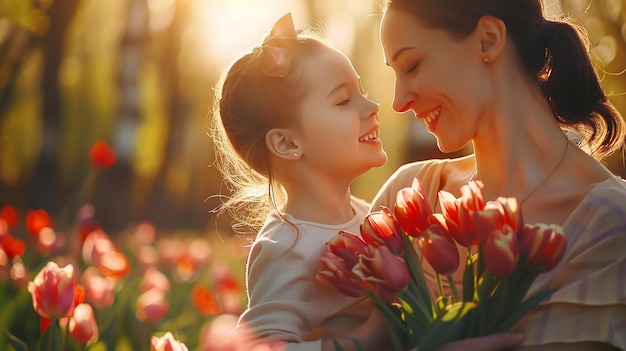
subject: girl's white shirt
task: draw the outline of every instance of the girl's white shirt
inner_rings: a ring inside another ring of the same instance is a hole
[[[277,342],[277,349],[293,351],[321,351],[321,338],[341,336],[365,322],[372,309],[368,297],[352,298],[317,282],[315,276],[320,267],[320,259],[326,249],[325,244],[341,230],[347,231],[360,236],[359,230],[370,205],[363,200],[353,197],[351,203],[355,214],[352,219],[345,223],[332,225],[300,220],[288,214],[282,214],[299,229],[297,233],[294,228],[274,214],[269,216],[252,246],[248,258],[246,270],[246,281],[249,306],[240,317],[239,325],[245,325],[252,330],[261,341]]]

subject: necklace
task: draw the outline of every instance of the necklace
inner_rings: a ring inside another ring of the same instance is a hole
[[[566,144],[563,152],[558,162],[555,166],[545,178],[536,186],[525,196],[518,203],[520,207],[527,200],[550,179],[559,168],[562,164],[565,159],[566,154],[568,150],[569,144],[569,139],[566,138]],[[472,174],[468,181],[469,182],[473,181],[477,173],[477,165],[476,165]]]

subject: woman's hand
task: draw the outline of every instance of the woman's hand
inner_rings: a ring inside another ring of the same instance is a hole
[[[368,320],[363,324],[342,337],[338,337],[334,339],[322,339],[322,351],[336,351],[334,344],[336,342],[341,346],[342,350],[349,351],[372,351],[393,350],[390,336],[385,318],[375,307]],[[454,348],[449,351],[454,351]]]
[[[519,346],[523,340],[523,335],[518,333],[501,333],[487,336],[470,338],[446,344],[438,348],[437,351],[463,351],[467,350],[480,351],[498,351]]]

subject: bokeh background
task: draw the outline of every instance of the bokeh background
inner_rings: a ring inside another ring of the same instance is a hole
[[[44,209],[55,219],[72,214],[85,202],[93,203],[102,226],[112,234],[132,223],[148,220],[161,230],[183,228],[228,234],[230,222],[227,218],[216,219],[210,211],[219,204],[219,194],[226,194],[220,175],[213,166],[213,150],[207,131],[207,119],[218,77],[229,61],[259,41],[275,20],[287,12],[292,12],[297,27],[316,27],[351,58],[370,97],[381,103],[382,138],[390,159],[386,166],[367,172],[352,187],[355,195],[371,200],[386,178],[403,162],[433,157],[452,157],[472,151],[443,155],[438,152],[434,140],[414,118],[396,114],[390,109],[394,75],[383,63],[378,37],[379,7],[374,0],[0,0],[0,206],[10,205],[20,209]],[[626,3],[622,0],[553,0],[549,10],[557,14],[561,11],[583,23],[589,31],[592,51],[611,101],[626,115]],[[114,166],[98,174],[85,194],[86,179],[90,177],[89,149],[100,138],[115,148],[119,158]],[[607,167],[626,178],[622,154],[616,154],[607,161]]]

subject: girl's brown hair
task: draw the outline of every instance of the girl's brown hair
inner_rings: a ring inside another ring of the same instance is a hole
[[[214,146],[215,156],[215,164],[221,173],[230,193],[216,210],[217,214],[228,210],[234,221],[233,229],[237,232],[251,229],[255,231],[261,226],[269,213],[274,210],[280,217],[278,209],[284,195],[280,184],[276,183],[269,165],[269,151],[265,143],[266,133],[273,128],[287,127],[296,122],[299,115],[299,103],[306,87],[299,79],[299,62],[328,48],[328,44],[313,32],[309,32],[297,34],[297,39],[280,41],[274,44],[289,50],[291,59],[288,72],[285,77],[275,77],[265,74],[261,66],[260,54],[263,49],[263,44],[256,46],[233,61],[225,71],[217,84],[209,127]]]

